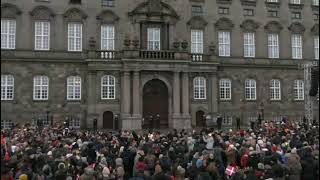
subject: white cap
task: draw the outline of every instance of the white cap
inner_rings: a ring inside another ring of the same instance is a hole
[[[52,151],[50,151],[46,154],[49,156],[52,156]]]

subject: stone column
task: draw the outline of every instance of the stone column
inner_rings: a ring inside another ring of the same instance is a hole
[[[188,72],[183,72],[182,77],[182,113],[184,124],[184,128],[186,129],[190,129],[191,127],[191,118],[189,110],[189,103],[190,105],[189,96],[189,76]]]
[[[140,87],[140,72],[138,71],[134,71],[133,76],[133,82],[132,87],[133,85],[133,117],[140,117],[140,93],[139,95]]]
[[[88,97],[87,102],[88,100],[87,113],[87,118],[86,125],[84,125],[88,128],[93,128],[93,120],[94,118],[98,118],[98,121],[102,121],[97,117],[96,110],[96,83],[96,78],[97,74],[96,71],[90,71],[87,76],[88,85],[87,88]]]
[[[130,72],[126,71],[125,70],[122,74],[121,81],[121,88],[122,92],[121,97],[121,110],[122,118],[125,118],[130,116]]]
[[[179,116],[180,116],[180,75],[179,77],[180,73],[178,72],[174,72],[173,83],[173,115],[174,117]]]
[[[216,73],[214,73],[210,75],[211,77],[211,88],[212,86],[211,95],[211,109],[212,113],[217,113],[218,111],[218,87],[219,87],[217,78]]]

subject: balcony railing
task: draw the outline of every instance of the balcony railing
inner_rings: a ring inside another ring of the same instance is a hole
[[[202,61],[203,61],[203,54],[191,54],[191,60],[195,62]]]
[[[173,51],[154,51],[144,50],[140,50],[139,55],[140,58],[145,59],[175,59],[175,52]]]
[[[101,51],[97,51],[97,57],[101,59],[111,60],[112,59],[119,59],[120,57],[120,55],[118,51],[108,50],[99,50]]]

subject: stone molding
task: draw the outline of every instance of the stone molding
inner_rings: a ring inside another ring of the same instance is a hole
[[[105,10],[103,11],[96,16],[96,19],[100,21],[102,23],[114,23],[118,21],[120,19],[119,16],[118,16],[111,10]]]
[[[1,4],[1,18],[14,18],[12,19],[18,18],[16,17],[22,14],[22,11],[15,5],[7,3],[3,3],[5,4]]]
[[[264,27],[267,32],[275,33],[279,33],[283,28],[281,24],[279,22],[275,21],[271,21],[267,23]]]
[[[189,25],[191,29],[204,29],[207,24],[208,24],[206,20],[201,16],[193,16],[187,23],[188,27]]]
[[[257,0],[240,0],[242,5],[245,6],[256,6]]]
[[[70,21],[82,21],[88,17],[86,13],[82,10],[77,8],[71,8],[67,10],[63,15],[64,18]]]
[[[305,27],[299,22],[293,22],[288,28],[292,33],[301,34],[303,34],[305,30]]]
[[[241,25],[240,24],[240,28],[242,28],[242,30],[246,31],[250,31],[254,32],[259,28],[259,24],[253,20],[249,19],[248,19],[244,21],[243,21]]]
[[[223,17],[219,19],[215,24],[216,29],[221,30],[232,30],[234,26],[234,25],[231,20],[225,17]]]
[[[34,18],[32,19],[43,20],[48,20],[52,19],[55,15],[53,11],[49,8],[45,6],[36,6],[31,12],[30,10],[30,15]]]
[[[315,24],[311,29],[312,34],[317,35],[319,35],[319,24]]]

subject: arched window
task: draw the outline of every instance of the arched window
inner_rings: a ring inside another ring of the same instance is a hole
[[[270,100],[281,100],[281,85],[280,80],[274,79],[273,78],[270,82]]]
[[[115,99],[115,77],[110,75],[106,75],[101,78],[101,99]]]
[[[252,79],[247,79],[245,82],[245,96],[246,100],[256,100],[256,81]]]
[[[194,99],[206,99],[206,79],[203,77],[195,77],[194,80]]]
[[[77,76],[71,76],[67,78],[67,99],[70,100],[81,100],[81,77]]]
[[[34,84],[33,99],[36,100],[48,100],[49,82],[49,78],[46,76],[35,76],[34,79]]]
[[[14,77],[11,75],[1,75],[1,100],[13,100],[14,94]]]
[[[220,87],[220,99],[223,100],[231,100],[231,80],[227,79],[221,79],[219,83]]]

